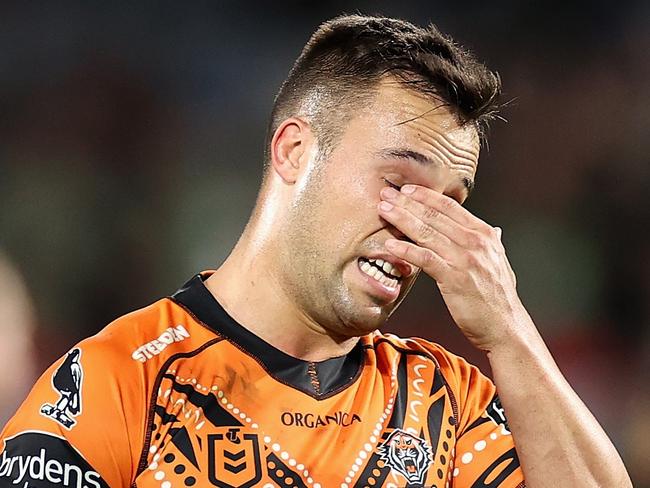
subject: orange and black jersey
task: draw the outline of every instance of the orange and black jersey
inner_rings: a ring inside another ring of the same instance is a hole
[[[437,345],[421,339],[404,339],[376,332],[362,338],[349,354],[317,363],[293,358],[261,340],[230,317],[204,285],[205,274],[196,276],[172,296],[116,320],[95,336],[81,342],[43,374],[22,406],[1,433],[0,487],[126,487],[159,488],[186,487],[387,487],[524,487],[523,478],[508,425],[492,382],[471,365]]]

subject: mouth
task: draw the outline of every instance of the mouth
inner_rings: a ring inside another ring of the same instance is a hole
[[[409,474],[415,474],[417,470],[416,468],[417,468],[413,460],[409,458],[405,458],[403,462],[406,469]]]
[[[360,270],[363,273],[385,287],[390,290],[397,290],[402,280],[402,272],[394,265],[386,260],[373,258],[359,257],[357,263]]]

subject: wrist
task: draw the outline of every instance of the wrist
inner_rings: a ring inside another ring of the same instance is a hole
[[[521,303],[513,308],[506,318],[503,319],[502,326],[503,333],[500,335],[499,340],[489,345],[486,349],[487,355],[491,362],[493,357],[510,356],[526,356],[541,348],[545,350],[547,349],[532,319]]]

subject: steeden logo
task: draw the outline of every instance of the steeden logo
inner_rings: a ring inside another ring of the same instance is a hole
[[[180,342],[191,336],[182,324],[177,326],[167,328],[158,338],[144,344],[136,349],[132,354],[133,359],[143,363],[157,355],[158,355],[168,346],[176,342]]]

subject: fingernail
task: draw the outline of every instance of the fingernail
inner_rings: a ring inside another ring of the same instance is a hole
[[[415,186],[411,185],[405,185],[401,187],[401,192],[405,194],[412,194],[415,190],[416,189]]]
[[[379,204],[379,208],[384,211],[388,211],[392,210],[394,206],[390,203],[385,201],[383,201]]]
[[[383,188],[381,192],[381,196],[387,199],[392,199],[396,198],[399,194],[399,193],[396,189],[389,187],[385,188]]]

